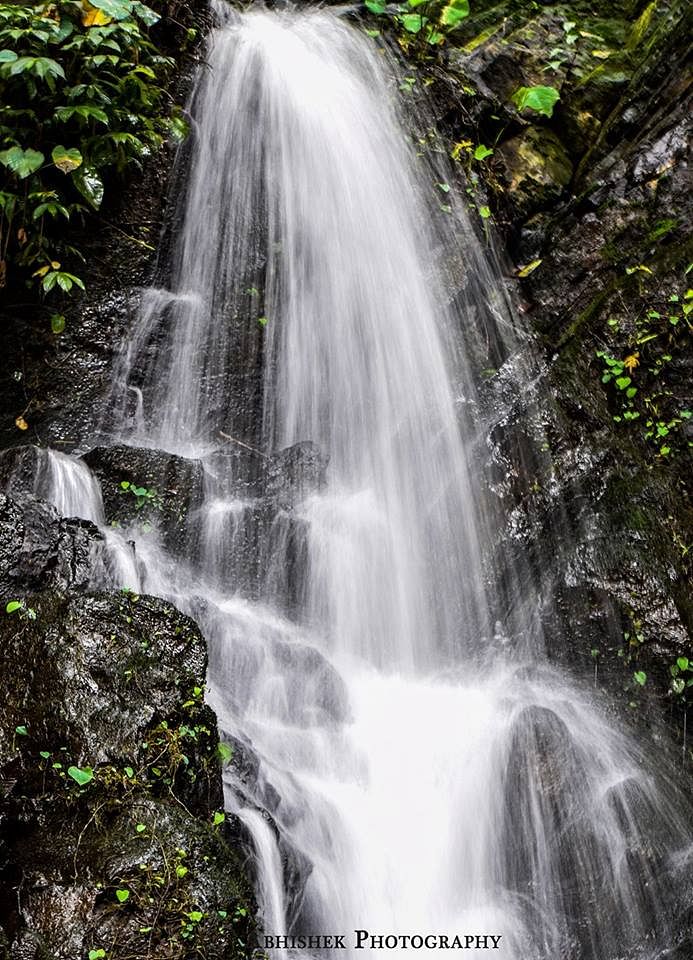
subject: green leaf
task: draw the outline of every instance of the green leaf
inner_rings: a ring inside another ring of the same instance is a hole
[[[217,826],[225,821],[225,814],[221,812],[215,812],[213,819],[213,825]]]
[[[555,104],[560,100],[560,95],[556,88],[549,86],[538,85],[531,87],[521,86],[512,96],[512,100],[520,111],[527,108],[551,118]]]
[[[28,736],[28,731],[26,725],[20,725],[15,728],[15,734],[22,736]]]
[[[23,603],[20,601],[14,600],[8,602],[6,606],[6,611],[9,615],[23,608]]]
[[[122,888],[124,889],[117,889],[115,893],[117,900],[121,903],[125,903],[129,899],[130,895],[130,890]]]
[[[184,142],[190,134],[190,125],[183,115],[179,112],[173,114],[169,121],[169,129],[173,140],[178,143]]]
[[[190,911],[187,915],[191,922],[195,923],[199,923],[203,917],[203,913],[199,911]]]
[[[475,149],[473,154],[474,158],[478,161],[482,161],[489,156],[493,155],[494,151],[493,149],[487,147],[483,144],[479,144]]]
[[[80,768],[75,766],[70,766],[67,771],[68,775],[77,783],[81,786],[84,786],[93,780],[93,773],[92,768],[88,767],[84,768]]]
[[[689,667],[689,659],[685,657],[681,657],[676,660],[677,665],[681,671],[686,671]]]
[[[383,14],[386,10],[386,3],[379,2],[379,0],[365,0],[365,5],[368,10],[372,13],[377,14]]]
[[[0,163],[7,167],[21,179],[24,179],[36,171],[43,165],[45,158],[41,152],[30,149],[25,150],[18,146],[16,146],[0,152]]]
[[[107,16],[114,20],[119,21],[127,19],[133,13],[134,3],[130,0],[90,0],[91,5],[96,8],[103,11]]]
[[[458,25],[462,20],[469,16],[470,9],[468,0],[451,0],[442,9],[440,17],[440,23],[447,28],[451,29]]]
[[[407,14],[397,17],[407,31],[413,34],[418,34],[427,21],[427,18],[417,14]]]
[[[480,206],[478,209],[479,214],[483,219],[487,219],[491,217],[491,209],[487,206]]]
[[[54,165],[65,174],[69,173],[81,166],[83,159],[82,155],[77,148],[69,148],[59,145],[54,148],[51,155]]]
[[[222,763],[227,763],[231,761],[233,757],[233,749],[227,744],[220,741],[217,746],[217,753],[219,758]]]
[[[104,187],[103,183],[95,169],[85,165],[73,174],[73,182],[78,190],[94,210],[99,210],[103,199]]]
[[[101,108],[92,104],[82,104],[73,106],[63,106],[56,109],[55,114],[56,119],[62,122],[69,121],[75,116],[85,120],[93,119],[97,120],[106,126],[109,126],[109,118],[105,111]]]
[[[145,832],[146,828],[146,825],[142,823],[138,823],[135,828],[137,833],[141,833]]]
[[[0,63],[7,63],[16,61],[18,57],[17,53],[8,49],[4,49],[0,51]]]
[[[66,323],[66,319],[64,315],[58,314],[54,314],[51,318],[51,328],[53,333],[57,335],[63,332],[65,328]]]
[[[88,956],[88,960],[102,960],[106,957],[106,953],[104,949],[99,948],[90,950]]]
[[[630,377],[626,376],[622,376],[617,378],[615,382],[619,390],[623,390],[627,388],[632,382]]]
[[[13,61],[9,69],[10,76],[15,76],[24,73],[29,73],[34,74],[41,79],[49,78],[49,86],[54,90],[54,83],[51,87],[52,78],[56,78],[66,79],[64,71],[61,65],[56,61],[50,58],[44,57],[36,57],[24,56]]]
[[[647,675],[645,671],[637,671],[633,674],[635,682],[641,686],[645,685],[647,679]]]
[[[137,17],[147,26],[151,26],[160,20],[160,16],[153,10],[151,8],[140,2],[135,2],[133,5],[133,10]]]

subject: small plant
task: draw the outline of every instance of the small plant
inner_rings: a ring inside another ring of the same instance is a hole
[[[644,297],[646,305],[636,317],[626,322],[616,317],[608,317],[609,337],[618,341],[622,351],[598,349],[595,356],[601,361],[601,381],[609,388],[616,407],[613,416],[614,423],[639,423],[643,437],[654,450],[659,461],[674,457],[693,445],[687,437],[687,424],[693,417],[693,411],[679,401],[667,381],[668,367],[684,355],[692,326],[693,289],[688,288],[684,292],[664,294],[660,292]],[[643,263],[625,268],[626,275],[645,285],[657,281],[653,271]]]
[[[136,499],[136,509],[141,510],[144,506],[149,505],[157,509],[161,509],[163,505],[162,499],[156,490],[139,486],[128,481],[122,481],[119,486],[120,492],[132,494]]]
[[[469,16],[470,12],[469,0],[409,0],[405,3],[389,4],[380,0],[365,0],[365,7],[375,16],[386,16],[404,32],[399,41],[404,48],[408,47],[411,41],[420,38],[429,46],[438,46],[444,43],[447,35]]]
[[[679,657],[674,664],[670,665],[670,674],[671,676],[670,689],[673,695],[678,698],[684,703],[686,703],[686,695],[689,688],[693,686],[693,662],[686,657]]]
[[[560,95],[557,89],[552,86],[537,85],[530,87],[522,86],[510,97],[520,113],[527,108],[550,119],[553,115],[553,111],[556,104],[560,99]]]
[[[7,603],[5,608],[8,615],[18,614],[21,619],[28,620],[36,620],[37,616],[36,611],[30,607],[22,600],[12,600]]]

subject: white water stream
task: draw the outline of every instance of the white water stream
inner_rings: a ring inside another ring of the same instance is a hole
[[[169,596],[197,617],[210,647],[209,697],[227,734],[251,745],[261,762],[253,797],[231,777],[226,799],[254,837],[264,930],[271,934],[346,934],[350,948],[334,957],[383,955],[380,950],[353,950],[354,929],[393,935],[501,936],[497,951],[470,941],[462,956],[530,960],[602,960],[657,956],[667,941],[667,869],[684,827],[674,807],[657,790],[637,749],[575,685],[542,662],[542,637],[512,643],[484,585],[483,544],[495,536],[478,477],[478,437],[467,413],[474,377],[455,347],[456,330],[473,319],[448,305],[440,253],[461,225],[455,214],[440,216],[430,168],[416,154],[399,117],[392,63],[373,41],[329,12],[227,14],[212,36],[193,99],[194,143],[166,289],[145,290],[140,318],[115,376],[112,405],[120,419],[113,440],[202,458],[206,474],[203,504],[187,518],[190,551],[184,562],[165,551],[156,532],[127,531],[137,542],[137,564],[121,536],[109,531],[117,579],[134,589]],[[305,483],[290,502],[267,509],[267,488],[257,493],[266,456],[304,441],[328,461],[325,484]],[[97,484],[76,460],[51,453],[48,488],[62,511],[105,523]],[[385,951],[393,956],[452,954],[435,946]],[[257,467],[255,477],[241,471],[241,454]],[[261,451],[256,455],[228,440],[231,436]],[[262,388],[247,401],[253,375]]]

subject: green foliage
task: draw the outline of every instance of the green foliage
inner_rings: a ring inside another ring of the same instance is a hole
[[[654,449],[659,460],[670,458],[689,449],[693,444],[686,436],[688,423],[693,419],[693,411],[684,406],[668,382],[667,371],[676,359],[686,355],[692,325],[693,289],[689,288],[679,293],[643,295],[643,307],[626,328],[618,318],[611,317],[607,322],[611,336],[616,339],[621,349],[620,357],[615,350],[600,349],[595,352],[602,365],[601,381],[613,391],[611,397],[615,405],[614,422],[641,425],[643,436]],[[642,263],[626,268],[626,274],[641,282],[656,281],[654,272]]]
[[[122,481],[119,486],[119,492],[131,494],[135,497],[136,501],[135,505],[138,510],[142,509],[145,505],[149,505],[158,509],[162,509],[162,501],[161,497],[156,490],[137,485],[128,481]]]
[[[522,86],[512,95],[512,100],[520,112],[526,108],[550,118],[553,114],[554,106],[560,99],[560,95],[557,89],[551,86],[538,85],[530,87]]]
[[[399,43],[406,49],[412,40],[420,39],[427,45],[436,46],[444,43],[447,35],[459,25],[470,13],[469,0],[409,0],[405,3],[388,4],[379,0],[365,0],[364,4],[369,12],[377,16],[386,16],[398,26],[402,32]]]
[[[686,704],[688,691],[693,685],[693,661],[686,657],[679,657],[670,667],[671,682],[670,683],[670,691],[682,704]]]
[[[9,615],[18,614],[21,619],[26,620],[36,620],[37,616],[35,610],[27,605],[23,600],[11,600],[6,605],[5,611]]]
[[[163,84],[174,62],[163,56],[148,36],[148,30],[160,16],[139,0],[55,0],[50,3],[0,4],[0,285],[6,274],[31,272],[43,295],[71,294],[85,286],[78,274],[82,254],[69,241],[69,230],[102,205],[106,185],[130,167],[140,167],[168,135],[180,137],[185,128],[181,117],[168,118],[169,108]],[[60,332],[65,326],[52,318],[52,331]]]

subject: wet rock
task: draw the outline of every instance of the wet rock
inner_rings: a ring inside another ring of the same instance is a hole
[[[173,550],[180,550],[185,544],[185,518],[201,504],[204,476],[203,466],[199,460],[189,459],[158,450],[117,445],[112,447],[96,447],[82,457],[100,482],[107,523],[126,527],[132,524],[155,526],[162,529],[166,545]]]
[[[18,498],[27,494],[31,496],[36,492],[36,481],[43,465],[43,454],[39,447],[32,445],[24,445],[0,451],[0,489],[12,497]]]
[[[295,444],[273,455],[265,464],[266,493],[276,504],[279,508],[287,510],[311,493],[317,492],[325,485],[328,462],[326,457],[314,443],[307,441]]]
[[[10,956],[73,958],[104,945],[115,958],[168,949],[167,956],[186,956],[186,931],[212,957],[244,956],[239,940],[248,937],[248,888],[225,821],[213,825],[213,814],[223,806],[215,716],[202,700],[205,653],[203,641],[194,623],[160,599],[122,595],[31,597],[32,618],[21,611],[0,621],[0,752],[5,789],[0,808],[0,921],[13,941]]]
[[[0,598],[6,602],[40,590],[85,590],[90,586],[93,568],[102,554],[102,539],[96,527],[87,521],[61,518],[52,506],[25,493],[21,503],[0,493]]]
[[[516,137],[504,143],[499,152],[504,163],[510,199],[520,216],[527,216],[557,201],[571,181],[573,166],[563,145],[557,135],[549,129],[540,127],[530,127]]]

